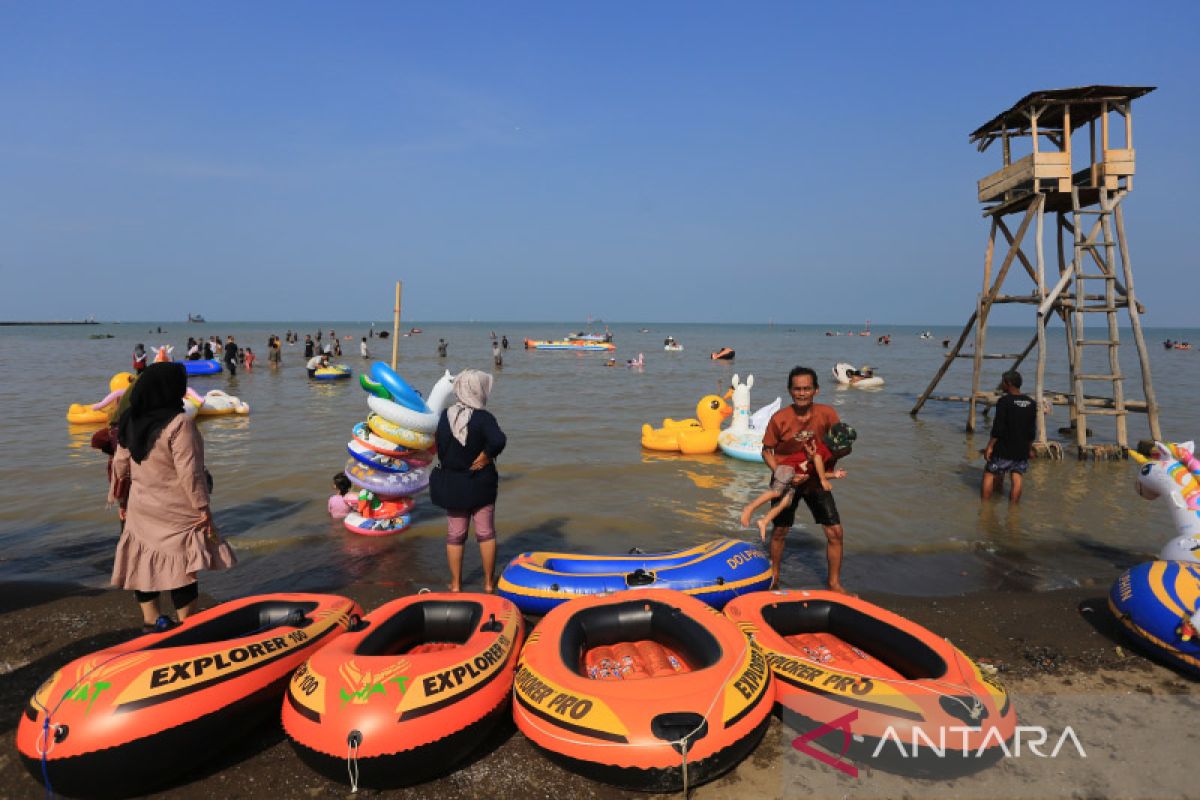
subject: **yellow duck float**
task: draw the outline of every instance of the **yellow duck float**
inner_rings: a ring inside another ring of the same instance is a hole
[[[732,408],[724,399],[716,395],[706,395],[696,404],[696,419],[673,420],[669,418],[663,419],[661,428],[652,428],[648,423],[642,426],[641,444],[644,448],[652,450],[678,452],[689,454],[704,454],[716,452],[718,445],[717,440],[723,420],[732,414]]]
[[[115,411],[115,403],[119,402],[123,394],[135,380],[135,376],[128,372],[121,372],[114,375],[110,380],[110,394],[100,401],[93,404],[86,404],[74,403],[70,405],[66,415],[67,423],[79,425],[97,424],[101,425],[106,424],[110,421],[110,411]]]

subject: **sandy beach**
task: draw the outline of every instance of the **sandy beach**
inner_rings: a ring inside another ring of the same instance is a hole
[[[973,774],[951,780],[916,779],[864,767],[852,778],[792,748],[795,733],[775,719],[758,749],[731,773],[692,792],[694,798],[722,798],[743,795],[765,798],[833,797],[868,798],[930,797],[1011,798],[1067,797],[1160,798],[1195,796],[1190,760],[1200,748],[1195,716],[1200,707],[1200,684],[1137,655],[1113,628],[1104,600],[1107,587],[1095,586],[1041,593],[983,593],[947,598],[867,597],[944,635],[977,660],[994,666],[1013,698],[1020,725],[1044,727],[1049,735],[1039,757],[1025,750]],[[135,636],[136,611],[126,594],[62,584],[8,582],[0,586],[0,727],[7,744],[0,760],[0,797],[43,797],[43,788],[21,765],[12,746],[14,726],[28,697],[56,667],[81,655]],[[394,792],[360,791],[357,796],[411,798],[645,798],[588,781],[552,765],[508,724],[469,763],[437,781]],[[185,780],[153,797],[304,798],[351,796],[348,787],[322,779],[298,761],[277,723],[261,728]],[[394,588],[368,583],[346,591],[369,609],[394,596]],[[1080,746],[1066,740],[1055,758],[1048,757],[1069,725]]]

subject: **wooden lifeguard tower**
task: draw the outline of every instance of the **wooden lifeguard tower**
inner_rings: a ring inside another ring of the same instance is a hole
[[[1131,103],[1156,87],[1091,86],[1033,92],[974,131],[969,137],[981,153],[998,141],[1002,144],[1003,168],[978,182],[978,199],[991,222],[984,262],[983,290],[960,336],[910,413],[915,416],[928,399],[967,401],[967,431],[975,431],[977,405],[994,405],[998,393],[981,391],[981,370],[985,359],[1011,360],[1016,370],[1036,345],[1037,450],[1044,455],[1062,451],[1047,439],[1044,401],[1069,407],[1070,427],[1080,457],[1125,457],[1128,412],[1147,413],[1151,436],[1162,440],[1140,315],[1144,310],[1134,296],[1133,274],[1121,205],[1132,189],[1135,166]],[[987,322],[994,304],[1026,303],[1036,307],[1036,333],[1021,353],[986,354]],[[1045,388],[1047,324],[1056,316],[1063,321],[1066,333],[1070,389],[1051,392]],[[1119,309],[1127,309],[1140,366],[1144,400],[1126,399],[1119,355]],[[932,394],[952,363],[959,358],[973,359],[971,394],[967,397],[939,397]],[[1056,216],[1057,272],[1047,280],[1044,247],[1044,217],[1048,211]],[[1088,416],[1115,417],[1116,443],[1089,444]],[[1013,263],[1019,263],[1034,285],[1029,294],[1000,294]],[[1088,161],[1080,171],[1074,171],[1072,134],[1087,126]],[[1086,317],[1103,313],[1105,325],[1091,334],[1085,327]],[[1008,249],[995,270],[998,235]],[[1088,387],[1097,383],[1111,390],[1107,396],[1090,393]],[[975,333],[973,351],[962,352],[972,328]],[[1014,234],[1005,218],[1022,215]],[[1014,146],[1030,151],[1014,161]],[[1104,366],[1096,370],[1097,353],[1105,355]],[[1032,237],[1032,257],[1024,251]],[[1112,117],[1118,130],[1110,139]]]

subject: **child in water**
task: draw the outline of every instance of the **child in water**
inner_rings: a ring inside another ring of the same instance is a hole
[[[357,510],[358,506],[357,493],[353,491],[352,485],[348,477],[340,472],[333,475],[333,484],[337,492],[328,499],[328,509],[330,516],[334,519],[343,519],[350,513]]]
[[[250,347],[246,347],[243,351],[243,362],[244,366],[247,371],[252,371],[254,362],[257,358]]]
[[[743,509],[740,519],[742,527],[749,527],[752,514],[758,507],[779,500],[757,523],[762,541],[766,542],[766,531],[772,521],[791,503],[795,492],[814,479],[819,480],[822,490],[831,491],[830,478],[840,478],[845,476],[844,470],[837,470],[827,476],[824,462],[833,456],[824,443],[818,441],[812,431],[805,430],[798,433],[795,438],[802,444],[802,450],[798,453],[779,458],[767,491],[763,493]],[[802,479],[799,485],[793,485],[793,479],[798,476]]]

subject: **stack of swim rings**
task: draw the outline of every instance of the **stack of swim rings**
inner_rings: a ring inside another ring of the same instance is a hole
[[[375,362],[369,375],[360,375],[360,384],[367,393],[371,412],[366,421],[357,424],[347,445],[350,456],[345,467],[346,476],[359,491],[358,509],[345,517],[344,524],[350,532],[370,536],[385,536],[405,530],[411,523],[411,511],[414,505],[413,496],[427,488],[432,458],[433,434],[439,416],[415,390],[384,362]],[[449,378],[449,372],[430,395],[439,394],[441,404],[448,395],[438,391]]]

